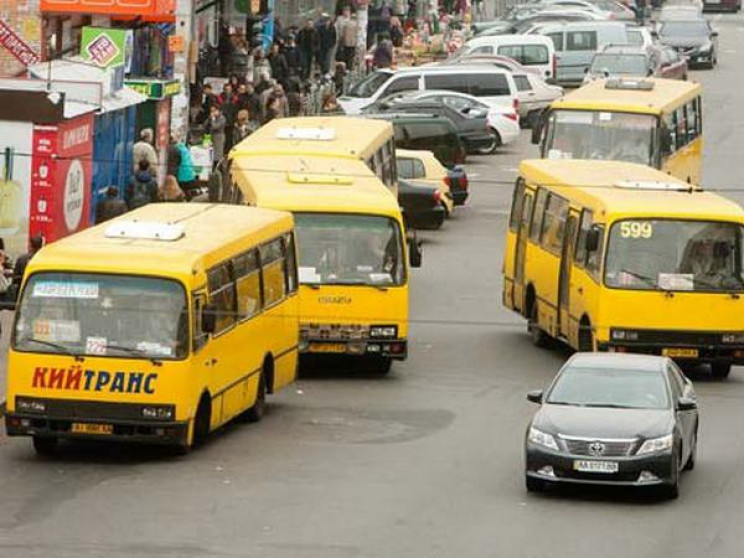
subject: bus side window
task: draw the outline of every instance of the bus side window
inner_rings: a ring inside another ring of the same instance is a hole
[[[580,228],[576,246],[575,249],[575,263],[580,267],[584,268],[587,255],[586,246],[586,239],[588,232],[591,228],[593,220],[593,215],[592,211],[584,209],[582,212]]]
[[[677,140],[675,114],[673,112],[664,116],[663,132],[667,135],[668,140],[662,139],[662,155],[667,156],[671,155],[676,149]]]
[[[676,126],[675,130],[676,144],[676,149],[679,149],[685,146],[687,142],[687,128],[685,112],[685,107],[683,106],[675,110],[675,122]]]
[[[260,252],[264,291],[264,301],[266,308],[275,304],[285,297],[286,293],[286,287],[284,261],[284,254],[282,248],[282,239],[278,238],[262,246]]]
[[[541,187],[537,193],[534,212],[530,230],[530,239],[535,242],[539,242],[541,233],[544,212],[547,196],[547,191]]]
[[[598,278],[599,271],[601,267],[604,234],[605,230],[604,227],[598,226],[591,227],[598,232],[598,242],[597,249],[593,251],[587,252],[586,263],[586,269],[590,274],[596,278]]]
[[[231,264],[226,262],[209,270],[208,275],[208,280],[210,299],[216,310],[216,321],[215,334],[219,334],[233,326],[236,320],[236,304],[235,284],[232,277]]]
[[[237,309],[238,319],[242,320],[251,317],[260,311],[262,304],[260,273],[257,250],[254,249],[235,258],[233,262],[237,295]]]
[[[206,343],[209,336],[202,330],[202,315],[203,309],[206,303],[206,295],[203,293],[192,293],[193,307],[193,327],[192,336],[193,350],[196,354]]]
[[[697,99],[695,99],[687,104],[686,110],[687,114],[687,141],[690,142],[697,138],[698,134],[698,128]]]
[[[296,292],[298,288],[298,275],[295,244],[294,233],[288,233],[283,240],[285,268],[286,290],[289,294]]]
[[[541,240],[542,246],[550,252],[557,255],[560,254],[563,243],[563,237],[565,230],[565,225],[568,213],[569,205],[568,201],[556,195],[552,194],[548,198],[542,225]]]
[[[525,190],[525,183],[523,179],[519,178],[515,185],[511,210],[509,223],[509,227],[512,232],[517,232],[519,228],[522,214],[522,209]]]

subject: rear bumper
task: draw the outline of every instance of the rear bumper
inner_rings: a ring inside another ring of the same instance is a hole
[[[188,422],[134,421],[111,420],[106,418],[94,419],[87,418],[75,419],[15,413],[5,413],[5,420],[7,436],[34,436],[50,438],[109,441],[155,444],[160,445],[182,445],[186,443],[188,434]],[[112,425],[113,429],[113,434],[94,434],[72,433],[72,422]]]
[[[444,207],[440,205],[425,211],[411,212],[405,212],[405,219],[408,226],[417,229],[436,229],[442,226],[446,217],[446,212]]]
[[[408,355],[407,339],[367,339],[350,341],[346,340],[336,340],[307,338],[301,341],[299,351],[302,355],[332,355],[376,357],[389,358],[395,360],[405,360]],[[329,346],[335,347],[332,351]]]
[[[681,345],[677,344],[643,343],[622,343],[600,342],[597,349],[602,352],[626,352],[640,354],[661,355],[667,350],[692,350],[697,351],[696,356],[683,356],[671,353],[666,355],[678,362],[720,363],[744,364],[744,346],[701,345],[692,343]]]
[[[470,193],[466,190],[459,190],[451,188],[450,191],[455,206],[459,206],[464,205]]]

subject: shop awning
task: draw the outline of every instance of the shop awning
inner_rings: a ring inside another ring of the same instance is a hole
[[[70,13],[95,14],[114,16],[127,16],[135,18],[140,17],[145,20],[156,21],[175,21],[175,0],[41,0],[40,5],[41,12]]]

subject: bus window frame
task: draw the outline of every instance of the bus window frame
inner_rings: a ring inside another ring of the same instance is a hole
[[[511,232],[516,233],[519,231],[523,217],[522,212],[523,201],[526,194],[526,181],[520,176],[515,183],[515,184],[512,196],[512,205],[510,211],[508,227]]]
[[[209,334],[203,331],[202,322],[204,308],[208,304],[207,285],[204,285],[197,290],[191,292],[191,309],[193,316],[193,329],[190,336],[192,347],[192,354],[198,353],[209,342]]]
[[[535,194],[535,201],[533,205],[533,212],[530,225],[529,238],[530,241],[536,244],[540,244],[540,239],[547,199],[549,193],[547,189],[540,187],[538,187]]]
[[[539,239],[540,246],[549,253],[560,257],[564,241],[566,225],[570,208],[570,204],[569,200],[553,192],[549,192],[544,207],[544,213],[540,230]],[[554,225],[556,228],[556,232],[553,245],[548,243],[547,234]],[[556,209],[555,213],[551,207],[552,200],[558,200],[553,203],[561,204]],[[557,224],[552,223],[555,218]]]

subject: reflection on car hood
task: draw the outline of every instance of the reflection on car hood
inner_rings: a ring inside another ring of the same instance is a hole
[[[579,407],[546,404],[538,411],[533,422],[534,426],[549,433],[562,435],[595,438],[620,438],[653,437],[665,435],[672,430],[672,415],[671,410],[622,409]]]
[[[710,42],[708,37],[662,37],[660,37],[660,44],[672,47],[698,47],[706,45]]]

